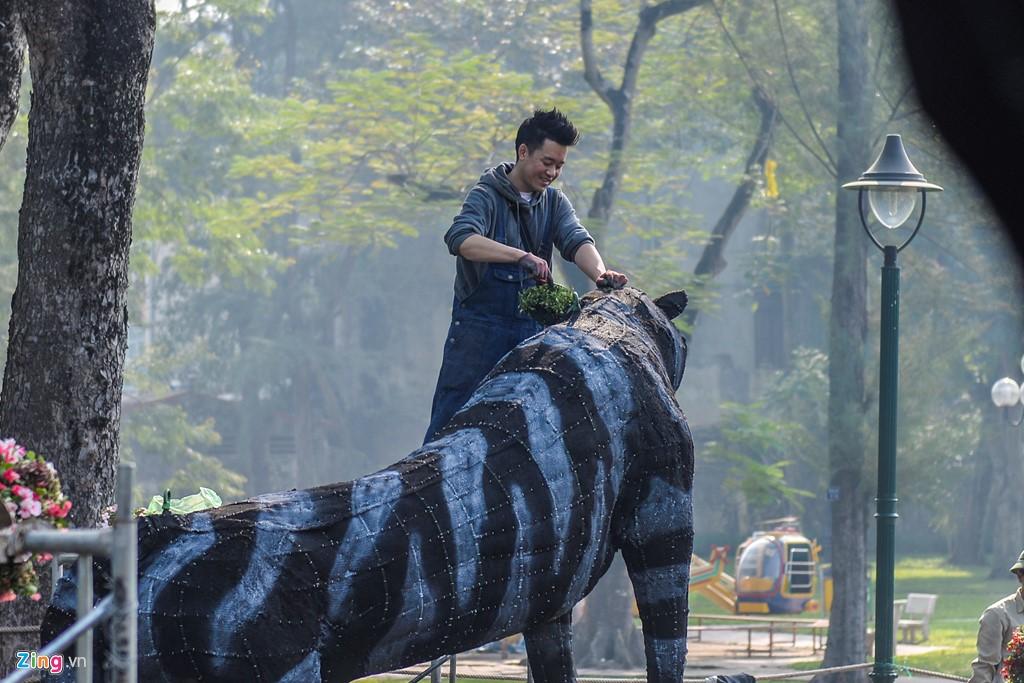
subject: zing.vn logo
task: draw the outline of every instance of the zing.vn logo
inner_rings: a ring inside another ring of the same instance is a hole
[[[38,655],[36,651],[16,651],[17,660],[16,669],[48,670],[52,674],[60,674],[64,669],[65,659],[63,655],[54,655],[50,656]],[[87,664],[84,656],[67,657],[67,664],[70,668],[83,667]]]

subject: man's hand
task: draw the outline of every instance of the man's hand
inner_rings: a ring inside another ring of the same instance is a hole
[[[597,287],[601,288],[622,289],[628,282],[628,277],[624,274],[611,270],[607,270],[597,278],[595,283]]]
[[[523,268],[535,279],[539,282],[544,283],[548,282],[551,277],[549,266],[545,260],[532,253],[527,253],[517,261],[518,265]]]

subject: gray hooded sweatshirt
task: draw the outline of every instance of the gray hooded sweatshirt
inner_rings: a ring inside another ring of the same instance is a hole
[[[546,259],[550,267],[551,254],[540,254],[546,230],[550,230],[550,239],[566,261],[572,262],[579,247],[586,243],[594,243],[593,239],[581,224],[568,198],[559,190],[549,186],[542,192],[533,192],[529,202],[523,198],[507,176],[514,164],[506,162],[487,170],[468,194],[461,210],[444,236],[449,252],[457,256],[456,275],[454,287],[456,298],[462,302],[475,291],[489,264],[470,261],[458,255],[459,246],[471,235],[478,234],[495,240],[499,223],[504,222],[505,244],[535,253]],[[529,244],[524,244],[523,233]]]

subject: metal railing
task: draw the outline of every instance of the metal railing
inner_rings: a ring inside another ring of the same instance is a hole
[[[441,683],[441,666],[447,661],[449,664],[448,683],[456,683],[458,677],[457,668],[457,655],[453,654],[443,656],[432,661],[427,668],[410,679],[409,683],[418,683],[423,679],[429,675],[431,683]],[[533,678],[531,668],[527,662],[525,678],[519,677],[506,677],[510,680],[524,681],[527,683],[533,683]],[[478,678],[507,678],[503,677],[481,676],[477,674],[472,674],[471,677]],[[391,673],[407,673],[406,669]]]
[[[137,645],[137,524],[131,513],[134,463],[121,463],[118,470],[117,493],[117,515],[112,529],[46,530],[11,527],[0,530],[0,555],[9,558],[28,552],[46,552],[55,554],[54,586],[59,575],[57,570],[64,553],[74,553],[77,557],[77,621],[36,654],[36,660],[60,655],[73,642],[77,643],[74,663],[76,683],[89,683],[92,679],[93,629],[105,620],[110,619],[109,670],[112,680],[121,683],[137,683],[136,649]],[[93,561],[94,556],[111,557],[112,592],[93,607]],[[18,668],[0,683],[18,683],[39,672],[39,668]]]

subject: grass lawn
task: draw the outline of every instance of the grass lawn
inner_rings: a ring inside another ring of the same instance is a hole
[[[1014,591],[1018,584],[1015,577],[1007,571],[1004,578],[988,579],[988,567],[954,567],[935,557],[911,557],[898,560],[895,571],[895,595],[902,598],[908,592],[933,593],[939,595],[932,623],[929,645],[943,646],[943,650],[923,655],[898,658],[897,663],[967,676],[971,673],[970,661],[976,656],[976,642],[978,619],[985,607]]]
[[[938,594],[936,611],[932,618],[929,645],[944,648],[931,653],[911,656],[897,656],[896,664],[965,676],[969,676],[971,672],[970,662],[976,655],[975,643],[979,616],[986,606],[1016,590],[1017,582],[1008,571],[1003,579],[988,579],[988,567],[956,567],[948,564],[940,557],[925,557],[916,556],[899,559],[895,569],[895,596],[902,599],[909,592]],[[693,594],[690,601],[691,613],[726,613],[701,595]],[[873,624],[874,614],[873,609],[868,615],[868,622]]]

